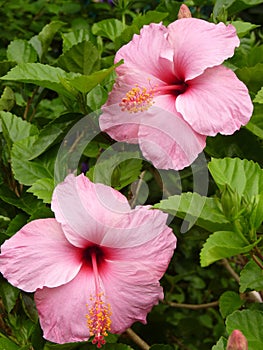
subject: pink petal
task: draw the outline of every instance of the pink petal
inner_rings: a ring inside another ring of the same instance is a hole
[[[166,39],[167,32],[167,28],[161,24],[155,24],[153,23],[143,27],[140,32],[140,35],[134,35],[132,40],[128,44],[123,46],[117,53],[114,61],[117,62],[124,58],[124,64],[119,66],[116,70],[118,75],[123,75],[133,70],[141,71],[141,74],[147,79],[148,75],[155,76],[164,81],[171,82],[173,71],[173,51]]]
[[[42,290],[37,290],[35,294],[35,300],[40,319],[40,324],[44,334],[44,338],[56,343],[62,343],[84,341],[89,338],[89,330],[87,326],[86,315],[88,311],[87,305],[90,300],[90,296],[95,295],[95,285],[92,271],[85,268],[83,268],[75,278],[70,282],[62,286],[55,288],[45,288]]]
[[[52,210],[55,212],[56,220],[62,224],[64,233],[71,243],[78,247],[86,247],[88,242],[92,242],[96,244],[100,244],[104,236],[108,226],[113,228],[115,224],[123,214],[131,210],[127,200],[122,194],[110,187],[100,184],[94,184],[82,174],[76,177],[73,175],[68,175],[64,182],[58,185],[55,189],[52,200]]]
[[[80,269],[82,264],[80,250],[69,244],[61,228],[61,225],[54,219],[41,219],[30,222],[26,225],[11,238],[2,245],[0,258],[1,270],[5,278],[13,285],[28,292],[32,292],[44,286],[51,287],[56,287],[66,283],[74,278]]]
[[[220,64],[226,59],[233,56],[235,47],[239,46],[239,40],[236,34],[235,28],[231,25],[226,26],[222,23],[216,24],[210,23],[206,21],[194,18],[184,18],[171,23],[168,27],[168,41],[174,50],[174,54],[175,74],[178,79],[186,81],[194,78],[203,73],[206,68],[213,67]]]
[[[231,70],[223,66],[208,69],[200,76],[188,82],[189,86],[186,92],[178,96],[176,100],[176,108],[182,114],[184,118],[192,127],[195,131],[201,134],[213,136],[219,133],[227,135],[233,133],[248,122],[252,114],[253,106],[246,87],[236,76]]]
[[[130,249],[115,249],[112,260],[108,261],[107,271],[106,269],[101,272],[101,276],[104,286],[107,303],[108,301],[111,306],[112,314],[111,318],[112,322],[111,331],[114,333],[120,333],[124,331],[136,321],[146,323],[146,318],[147,314],[158,301],[163,298],[163,293],[158,280],[162,277],[166,270],[176,245],[176,239],[170,228],[164,228],[156,238],[138,247]]]
[[[116,222],[115,226],[108,229],[105,234],[101,241],[101,245],[105,247],[120,248],[127,248],[136,247],[146,243],[157,237],[160,233],[166,226],[167,214],[157,210],[153,210],[148,207],[142,206],[138,206],[133,210],[129,213],[124,214],[120,219],[118,223]]]
[[[151,161],[156,168],[163,169],[171,169],[180,170],[189,165],[194,161],[205,146],[205,137],[196,133],[187,123],[183,121],[180,115],[174,109],[173,113],[166,110],[169,100],[174,99],[173,96],[165,95],[167,96],[162,96],[162,103],[158,102],[159,106],[161,103],[165,109],[156,106],[152,107],[145,113],[139,129],[139,142],[142,152],[146,159]]]

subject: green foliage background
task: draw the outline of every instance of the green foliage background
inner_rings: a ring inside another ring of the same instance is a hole
[[[205,153],[209,171],[208,197],[193,192],[193,174],[190,168],[179,172],[180,186],[177,174],[172,181],[181,193],[162,200],[162,192],[155,169],[132,152],[121,159],[102,160],[96,170],[101,181],[121,191],[132,200],[131,184],[142,177],[149,189],[148,203],[175,216],[170,225],[178,238],[178,247],[162,282],[166,299],[149,313],[147,325],[134,324],[133,330],[149,344],[151,350],[225,350],[227,336],[235,329],[239,329],[247,336],[250,350],[259,350],[263,345],[262,325],[263,321],[263,304],[259,302],[263,284],[262,228],[263,212],[263,86],[263,46],[262,42],[263,0],[224,0],[208,1],[191,0],[184,2],[190,7],[193,16],[215,22],[234,23],[242,44],[226,63],[248,87],[254,104],[253,117],[247,125],[233,135],[208,138]],[[27,222],[34,219],[53,216],[49,206],[54,187],[58,180],[63,180],[63,173],[56,173],[57,157],[60,145],[70,129],[86,115],[90,115],[83,133],[93,130],[96,137],[87,145],[80,143],[81,157],[78,166],[79,173],[86,166],[88,178],[94,179],[94,170],[102,150],[108,149],[114,142],[104,134],[96,134],[99,111],[113,85],[115,76],[113,61],[116,51],[146,24],[162,21],[166,25],[176,20],[181,2],[165,0],[157,1],[135,1],[121,0],[114,3],[85,1],[1,0],[0,5],[0,140],[0,243],[14,234]],[[32,295],[19,291],[1,277],[0,288],[0,349],[13,350],[92,349],[91,343],[56,345],[43,340]],[[104,350],[141,349],[125,332],[121,335],[110,335]],[[187,232],[182,233],[182,220],[187,216],[189,226]],[[118,166],[112,169],[111,180],[104,176],[118,160]],[[75,138],[83,139],[83,134],[75,134]],[[145,199],[138,197],[138,204]]]

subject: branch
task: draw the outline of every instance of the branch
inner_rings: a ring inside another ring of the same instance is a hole
[[[213,307],[215,307],[219,305],[219,301],[215,301],[213,302],[212,302],[204,304],[185,304],[181,303],[167,302],[168,305],[172,307],[181,308],[196,310],[201,309]]]
[[[126,333],[131,340],[136,344],[143,350],[149,350],[150,348],[150,346],[142,339],[130,328],[129,327],[126,331]]]

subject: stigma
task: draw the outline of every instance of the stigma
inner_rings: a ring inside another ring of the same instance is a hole
[[[140,88],[137,84],[131,90],[127,92],[125,96],[122,99],[120,104],[118,105],[120,106],[122,111],[128,111],[129,113],[133,113],[142,112],[147,110],[153,105],[154,91],[152,88],[148,90],[144,87]]]

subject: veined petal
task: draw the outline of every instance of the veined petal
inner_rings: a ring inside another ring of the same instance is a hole
[[[219,66],[208,69],[200,76],[190,81],[186,92],[178,96],[176,102],[176,107],[183,117],[192,127],[195,131],[205,135],[213,136],[219,133],[227,135],[233,133],[248,122],[252,114],[253,106],[246,86],[236,76],[231,70],[223,66]]]
[[[63,232],[60,224],[54,219],[40,219],[28,223],[11,238],[4,243],[1,248],[0,263],[0,269],[4,276],[13,285],[28,292],[32,292],[44,286],[51,287],[56,287],[64,284],[72,280],[80,270],[82,263],[80,250],[70,244],[67,240]]]
[[[168,27],[168,41],[174,50],[174,56],[175,74],[177,78],[186,81],[194,78],[203,73],[206,68],[213,67],[221,64],[226,59],[233,56],[235,47],[239,46],[239,40],[237,36],[235,28],[231,25],[226,26],[224,23],[215,24],[202,20],[194,18],[184,18],[171,23]]]
[[[138,206],[133,210],[129,213],[124,214],[120,219],[118,223],[116,223],[115,227],[109,228],[101,241],[101,245],[106,247],[117,248],[130,248],[142,245],[152,240],[160,234],[166,226],[167,214],[156,210],[152,210],[148,207],[142,206]]]
[[[131,210],[127,200],[122,194],[108,186],[93,183],[82,174],[76,177],[73,175],[68,175],[64,182],[58,185],[55,189],[52,200],[52,209],[55,213],[56,219],[62,224],[64,233],[70,242],[78,247],[86,247],[88,242],[92,242],[96,244],[100,244],[108,227],[114,227],[115,223],[123,214]]]
[[[35,294],[35,300],[40,319],[40,323],[44,333],[44,338],[56,343],[62,343],[84,341],[89,338],[89,330],[87,326],[86,316],[87,312],[87,305],[90,301],[90,297],[95,295],[95,284],[92,270],[85,267],[79,273],[72,281],[62,286],[55,288],[45,288],[41,290],[37,290]]]
[[[165,38],[167,34],[167,28],[161,24],[155,24],[154,23],[142,27],[139,35],[134,35],[132,40],[118,51],[115,57],[115,62],[117,62],[124,58],[124,64],[119,66],[116,70],[118,75],[123,75],[134,69],[141,71],[143,76],[152,75],[157,77],[161,80],[168,82],[171,81],[173,74],[173,50],[172,48]]]
[[[198,155],[205,147],[205,137],[195,132],[181,117],[175,110],[172,113],[165,109],[155,106],[145,112],[141,122],[139,132],[139,144],[145,158],[151,161],[156,168],[165,169],[172,169],[179,170],[191,164],[196,159]],[[174,97],[167,95],[162,97],[162,104],[165,108],[169,103],[169,99]],[[167,103],[163,102],[167,99]]]

